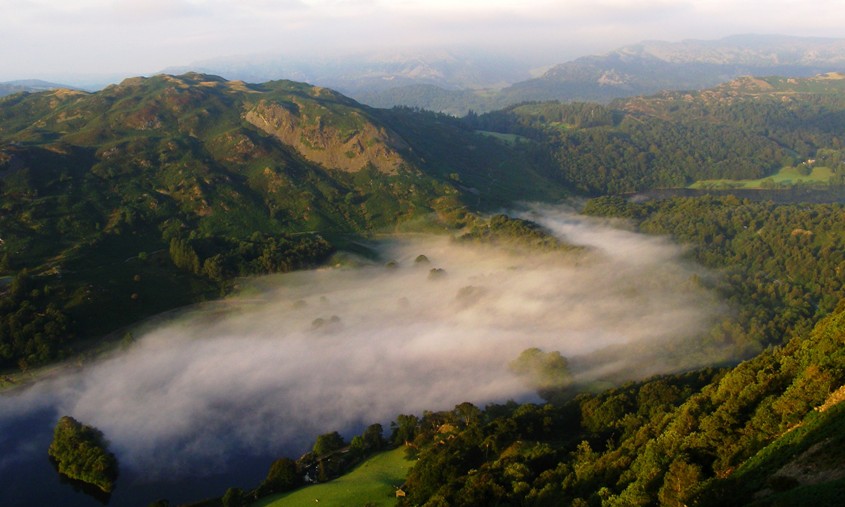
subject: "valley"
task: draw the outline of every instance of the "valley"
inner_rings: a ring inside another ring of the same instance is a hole
[[[97,92],[57,90],[0,98],[0,359],[6,391],[0,400],[4,475],[21,485],[0,492],[16,506],[33,500],[95,506],[98,501],[59,482],[46,457],[50,428],[65,414],[101,429],[122,467],[108,505],[150,505],[163,498],[182,504],[211,498],[209,506],[256,499],[270,463],[287,455],[297,474],[304,465],[327,468],[323,482],[345,472],[319,453],[304,459],[315,438],[336,430],[344,440],[377,422],[392,453],[406,452],[413,458],[398,505],[604,505],[778,505],[781,499],[834,498],[841,491],[840,414],[835,394],[845,381],[841,360],[843,279],[842,131],[845,107],[845,80],[835,73],[806,78],[742,78],[698,92],[664,92],[603,103],[531,102],[461,118],[408,108],[373,109],[330,89],[289,81],[254,84],[191,73],[130,79]],[[820,481],[794,472],[811,457],[825,466]],[[782,197],[747,199],[738,190]]]

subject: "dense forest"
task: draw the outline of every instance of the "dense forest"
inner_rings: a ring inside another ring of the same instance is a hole
[[[835,172],[837,184],[842,182],[842,133],[844,100],[842,79],[790,80],[775,78],[760,81],[748,77],[702,92],[666,92],[653,96],[618,100],[606,105],[587,103],[528,103],[481,115],[470,114],[465,119],[468,125],[481,130],[517,134],[535,142],[522,145],[527,158],[547,158],[547,166],[554,168],[549,174],[583,193],[598,195],[628,193],[646,189],[682,187],[701,179],[755,179],[770,175],[782,166],[797,165],[810,159],[825,163]]]

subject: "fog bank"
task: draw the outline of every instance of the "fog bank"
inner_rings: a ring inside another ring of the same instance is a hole
[[[494,248],[461,244],[442,237],[411,237],[389,240],[380,246],[386,259],[396,260],[395,268],[383,264],[332,268],[252,279],[238,296],[200,307],[143,334],[127,349],[77,372],[42,382],[18,395],[0,398],[0,429],[33,411],[50,407],[101,429],[109,439],[122,467],[168,474],[205,473],[224,464],[229,453],[298,453],[319,434],[375,422],[387,423],[398,414],[451,408],[462,401],[483,404],[536,396],[506,366],[526,348],[535,347],[573,357],[613,345],[689,338],[706,329],[720,308],[713,296],[689,281],[695,269],[682,261],[680,248],[664,240],[615,229],[556,208],[539,208],[530,216],[563,239],[588,248],[582,254],[516,254]],[[658,365],[651,360],[648,372],[671,369],[678,365]],[[636,368],[634,362],[608,368]],[[430,274],[435,267],[445,271],[440,277]],[[421,253],[430,262],[416,262]]]

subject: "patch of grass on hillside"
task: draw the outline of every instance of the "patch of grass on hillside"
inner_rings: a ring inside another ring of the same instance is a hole
[[[480,130],[476,130],[475,132],[484,136],[494,138],[505,142],[509,144],[516,144],[517,142],[530,141],[528,138],[516,134],[502,133],[497,132]]]
[[[405,447],[400,447],[396,449],[378,454],[367,460],[345,475],[326,483],[310,486],[288,493],[267,497],[253,504],[253,507],[283,507],[314,506],[319,500],[319,505],[374,505],[387,506],[394,505],[396,488],[402,484],[413,463],[405,458]]]
[[[726,179],[710,180],[699,180],[688,187],[694,189],[760,189],[773,188],[792,185],[798,183],[820,183],[827,184],[834,175],[833,171],[827,167],[814,167],[808,176],[800,173],[797,167],[784,167],[777,173],[765,178],[750,180],[730,180]]]

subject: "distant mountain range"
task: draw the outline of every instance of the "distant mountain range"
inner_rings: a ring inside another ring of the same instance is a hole
[[[657,41],[648,41],[624,47],[601,56],[588,56],[555,66],[538,78],[518,83],[501,91],[505,103],[529,100],[579,100],[606,101],[614,98],[647,94],[663,90],[704,89],[745,75],[764,76],[808,77],[827,72],[845,70],[845,39],[805,38],[770,35],[743,35],[714,40],[688,40],[676,43]]]
[[[44,91],[62,88],[71,89],[77,89],[71,86],[34,79],[28,80],[19,80],[4,82],[0,82],[0,96],[4,96],[22,92],[35,92]]]
[[[301,55],[257,55],[220,58],[164,69],[164,74],[179,74],[187,72],[198,72],[220,75],[228,79],[237,79],[249,82],[262,82],[280,79],[289,79],[331,88],[348,95],[376,93],[406,86],[431,85],[447,90],[497,89],[533,77],[529,63],[500,55],[478,51],[438,51],[364,53],[329,57],[305,57]]]
[[[523,102],[553,100],[607,102],[616,98],[650,94],[663,90],[700,90],[746,75],[763,76],[808,77],[824,73],[845,71],[845,38],[798,37],[778,35],[736,35],[716,40],[646,41],[623,47],[602,55],[585,56],[551,66],[477,50],[386,51],[326,57],[274,54],[224,57],[163,69],[163,74],[204,73],[252,83],[287,79],[333,89],[364,104],[380,108],[406,106],[461,116],[470,111],[487,112]],[[0,96],[21,92],[71,87],[37,80],[0,82]]]
[[[553,66],[543,73],[529,63],[480,52],[443,51],[367,54],[330,58],[307,59],[274,55],[221,58],[163,70],[170,74],[198,71],[251,82],[260,82],[276,79],[292,79],[335,89],[365,104],[375,107],[409,106],[461,116],[469,111],[486,112],[522,102],[550,100],[606,102],[613,99],[653,93],[663,90],[694,90],[707,88],[743,75],[805,77],[833,71],[845,71],[845,39],[782,36],[778,35],[736,35],[717,40],[647,41],[617,49],[603,55],[586,56]]]

